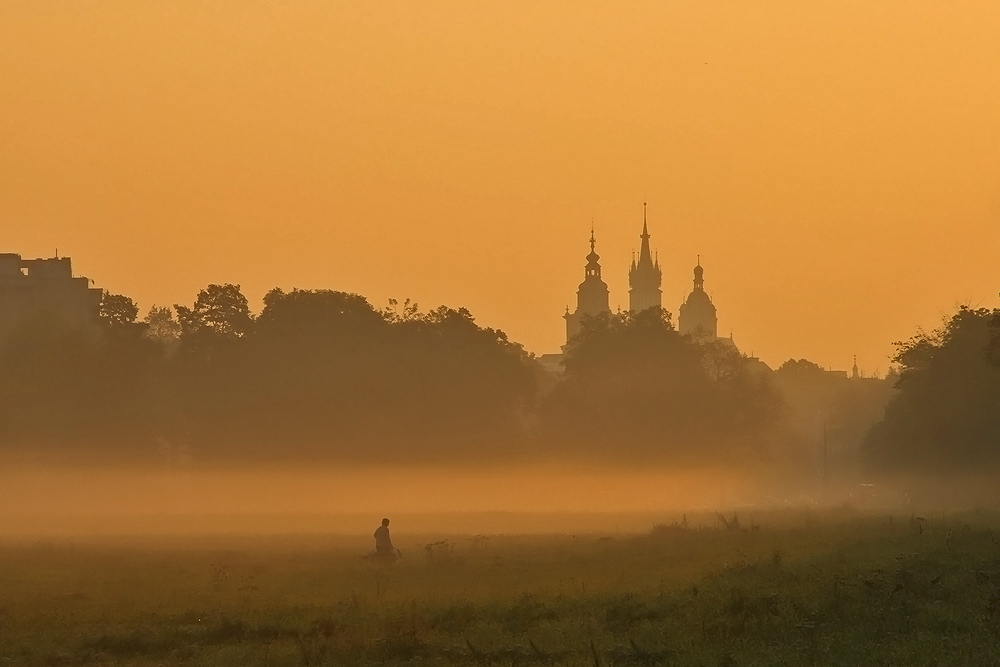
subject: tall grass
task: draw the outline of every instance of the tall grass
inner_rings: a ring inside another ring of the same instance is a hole
[[[656,526],[647,535],[451,538],[447,548],[382,569],[366,563],[355,549],[324,544],[323,538],[277,539],[254,545],[245,542],[0,546],[0,665],[605,665],[974,665],[1000,662],[1000,518],[981,512],[945,517],[893,517],[811,513],[807,515],[764,515],[684,521]],[[415,536],[403,550],[415,553],[440,540]]]

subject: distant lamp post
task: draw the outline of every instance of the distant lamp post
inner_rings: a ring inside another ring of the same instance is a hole
[[[821,471],[824,489],[828,486],[830,476],[829,459],[828,425],[829,417],[832,407],[828,407],[817,411],[821,421],[820,428],[820,436],[819,440],[822,470]]]
[[[823,471],[823,476],[824,486],[828,485],[829,479],[829,458],[828,435],[828,421],[826,415],[824,415],[822,433]]]

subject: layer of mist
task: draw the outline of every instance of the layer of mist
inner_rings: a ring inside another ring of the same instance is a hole
[[[956,511],[979,507],[1000,507],[998,480],[984,475],[934,479],[910,477],[875,484],[808,478],[712,468],[682,470],[547,466],[498,467],[494,469],[447,467],[247,467],[239,470],[213,469],[163,470],[144,468],[88,468],[14,465],[0,473],[0,533],[7,538],[193,534],[291,534],[314,533],[357,535],[369,534],[383,516],[393,517],[394,529],[409,533],[497,534],[510,533],[644,532],[654,524],[680,520],[683,515],[714,517],[716,513],[746,513],[836,507],[901,514]]]

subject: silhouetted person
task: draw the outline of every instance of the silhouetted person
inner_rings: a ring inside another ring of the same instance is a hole
[[[395,556],[395,550],[391,541],[388,527],[389,523],[389,518],[383,518],[381,526],[375,531],[374,536],[376,543],[376,553],[383,556]]]

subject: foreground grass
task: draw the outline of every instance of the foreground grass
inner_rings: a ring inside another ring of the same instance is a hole
[[[943,517],[863,517],[845,511],[744,517],[741,525],[704,518],[703,525],[664,525],[643,536],[459,537],[398,538],[407,556],[401,565],[378,569],[359,557],[369,542],[318,537],[196,541],[0,546],[0,665],[649,665],[971,665],[1000,663],[1000,519],[981,513]]]

